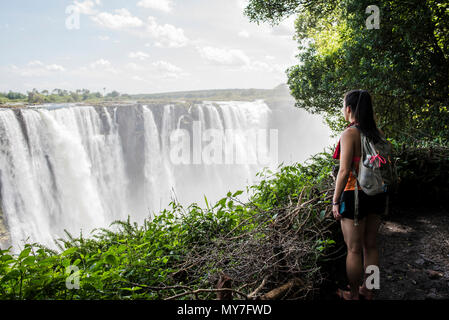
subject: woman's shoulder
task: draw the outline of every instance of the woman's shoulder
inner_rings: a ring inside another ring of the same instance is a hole
[[[343,138],[348,138],[355,139],[358,135],[359,137],[359,129],[358,129],[355,127],[347,127],[343,132],[341,136]]]
[[[358,129],[354,127],[348,127],[350,128],[346,128],[341,135],[341,141],[346,144],[355,145],[360,143],[360,133]]]

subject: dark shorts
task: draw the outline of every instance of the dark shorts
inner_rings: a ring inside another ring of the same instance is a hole
[[[377,214],[382,216],[385,212],[387,201],[387,193],[382,193],[372,196],[367,195],[366,193],[361,190],[358,191],[359,203],[359,212],[358,219],[360,220],[370,214]],[[354,219],[354,190],[347,190],[342,193],[340,200],[340,214],[345,218]]]

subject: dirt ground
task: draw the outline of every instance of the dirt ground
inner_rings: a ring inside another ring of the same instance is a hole
[[[384,220],[380,228],[378,240],[380,259],[380,288],[374,297],[378,300],[414,300],[437,299],[449,299],[449,212],[443,209],[423,209],[419,208],[403,209],[394,208],[392,214]]]
[[[420,208],[400,209],[393,207],[388,217],[383,219],[378,236],[378,241],[380,265],[380,289],[375,291],[374,300],[432,300],[449,299],[449,212],[444,209],[424,209]],[[341,258],[331,262],[328,271],[328,279],[324,284],[319,299],[328,300],[340,299],[334,294],[337,288],[346,289],[347,283],[345,264],[345,247]]]

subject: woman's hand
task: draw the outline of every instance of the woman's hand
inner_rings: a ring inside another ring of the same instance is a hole
[[[340,205],[338,204],[334,205],[332,205],[332,212],[334,217],[337,221],[341,219],[342,217],[339,213],[339,211]]]

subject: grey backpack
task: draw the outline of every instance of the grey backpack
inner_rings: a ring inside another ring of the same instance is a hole
[[[361,139],[361,155],[359,164],[358,173],[353,165],[352,172],[356,179],[354,193],[355,206],[354,211],[354,225],[358,225],[358,184],[361,188],[367,195],[371,196],[388,191],[396,185],[397,178],[396,169],[393,160],[391,143],[382,135],[379,141],[374,144],[374,143],[359,130]],[[389,194],[387,193],[387,206],[384,214],[388,214],[388,200]],[[356,127],[355,125],[350,127]]]

